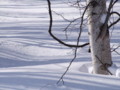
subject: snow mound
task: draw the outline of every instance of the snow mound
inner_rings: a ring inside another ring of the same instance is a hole
[[[81,64],[81,65],[79,69],[79,71],[84,73],[88,73],[92,74],[93,68],[92,63],[85,63]],[[120,67],[119,67],[115,64],[112,65],[112,66],[108,68],[109,70],[114,76],[119,77],[120,77]]]
[[[120,77],[120,67],[119,67],[114,64],[110,67],[109,68],[110,72],[117,77]]]
[[[88,73],[92,73],[93,67],[92,68],[92,63],[84,63],[80,66],[79,71],[81,72]]]

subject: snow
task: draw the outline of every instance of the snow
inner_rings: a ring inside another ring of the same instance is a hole
[[[106,18],[107,14],[103,14],[101,17],[101,18],[100,22],[103,23],[105,23]]]
[[[113,66],[108,69],[115,75],[110,75],[106,76],[102,75],[96,75],[92,74],[92,68],[90,53],[87,52],[89,47],[86,47],[78,49],[77,56],[76,60],[74,61],[67,74],[65,75],[64,80],[65,84],[63,85],[61,81],[58,85],[56,83],[64,72],[72,59],[74,55],[74,49],[66,47],[53,40],[48,33],[49,19],[47,4],[46,0],[0,0],[0,57],[0,90],[119,90],[120,86],[120,57],[117,53],[113,52]],[[68,19],[72,20],[73,19],[79,16],[79,11],[75,8],[70,7],[64,0],[59,1],[55,0],[52,0],[52,10],[58,12]],[[53,13],[54,17],[54,24],[53,26],[54,34],[65,41],[66,41],[63,31],[68,24],[68,22],[64,21],[61,17]],[[119,40],[120,26],[119,22],[115,27],[111,39],[111,46],[115,46],[112,48],[116,48],[119,45],[120,39]],[[72,39],[67,42],[69,43],[75,43],[76,31],[70,33]],[[81,40],[80,44],[88,41],[87,34],[85,30],[82,37],[85,37]],[[119,10],[119,4],[118,3],[114,10]],[[105,15],[100,19],[103,23]],[[120,48],[116,50],[120,53]]]

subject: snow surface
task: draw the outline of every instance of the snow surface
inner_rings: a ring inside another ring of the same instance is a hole
[[[46,0],[0,0],[0,90],[120,90],[120,55],[114,52],[112,53],[113,57],[113,66],[109,68],[114,75],[111,76],[97,75],[92,74],[92,67],[90,54],[87,51],[89,47],[86,47],[78,50],[78,54],[76,59],[72,65],[69,71],[64,78],[65,84],[62,86],[62,82],[57,85],[56,83],[64,72],[69,64],[74,55],[74,49],[63,46],[57,42],[52,39],[48,33],[49,19],[47,4]],[[67,4],[65,0],[52,0],[52,7],[53,11],[58,12],[68,19],[72,20],[73,19],[79,16],[79,10],[71,7]],[[54,34],[65,41],[66,41],[65,36],[63,31],[68,24],[69,23],[65,21],[59,16],[54,13],[54,24],[53,26]],[[114,27],[114,31],[111,35],[111,47],[115,48],[119,45],[120,41],[119,36],[120,38],[120,23]],[[77,35],[76,32],[69,33],[71,40],[68,41],[68,43],[75,43],[75,39]],[[88,41],[87,35],[87,31],[83,31],[83,38],[80,44]],[[120,3],[118,3],[115,8],[118,12]],[[120,53],[120,48],[116,51]]]
[[[105,23],[106,18],[107,14],[103,14],[101,17],[101,18],[100,22],[103,23]]]

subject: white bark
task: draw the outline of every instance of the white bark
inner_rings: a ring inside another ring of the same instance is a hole
[[[89,31],[89,35],[91,50],[92,59],[93,67],[93,73],[100,74],[109,74],[107,70],[105,69],[105,65],[109,65],[108,66],[112,64],[111,58],[110,43],[109,37],[109,33],[107,29],[107,25],[102,28],[101,27],[104,23],[105,20],[102,20],[105,18],[106,14],[106,0],[88,0],[89,2],[93,1],[95,1],[91,3],[88,9],[88,13],[89,19],[88,17]],[[102,34],[101,31],[101,29],[102,30]],[[101,33],[101,36],[100,34]]]

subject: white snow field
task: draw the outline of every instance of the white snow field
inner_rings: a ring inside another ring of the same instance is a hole
[[[47,4],[47,0],[0,0],[0,90],[120,90],[120,56],[115,52],[112,53],[114,66],[110,68],[111,72],[115,75],[107,75],[109,76],[101,75],[97,75],[91,74],[92,70],[91,60],[90,53],[87,52],[89,46],[79,49],[78,51],[76,60],[74,61],[67,74],[65,75],[64,80],[65,84],[63,85],[61,81],[58,85],[56,83],[64,72],[72,59],[74,55],[73,49],[64,46],[55,41],[51,37],[48,32],[49,22],[49,18]],[[52,0],[52,10],[63,15],[66,19],[74,19],[75,17],[79,17],[79,10],[71,7],[67,4],[67,0]],[[65,35],[63,31],[68,24],[69,23],[65,21],[59,16],[54,13],[54,21],[53,26],[54,34],[62,40],[67,41]],[[116,48],[120,43],[120,22],[114,28],[113,32],[111,36],[111,47]],[[83,31],[83,38],[79,44],[88,42],[87,31]],[[75,39],[76,33],[72,32],[68,34],[72,39],[67,42],[69,43],[75,43]],[[114,10],[120,11],[120,2],[116,5]],[[120,53],[120,48],[118,48],[116,52]]]

